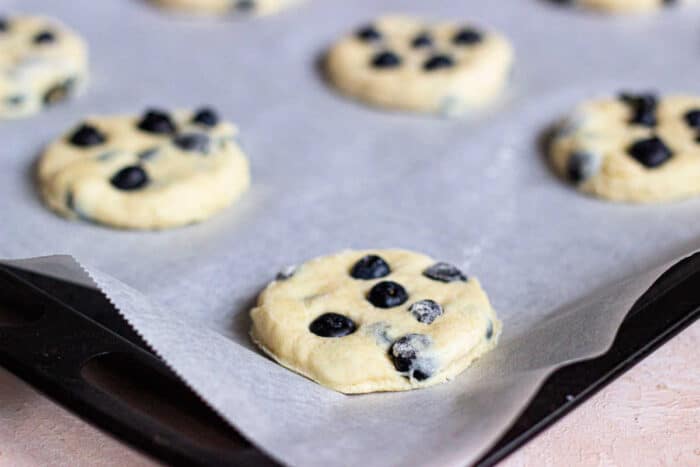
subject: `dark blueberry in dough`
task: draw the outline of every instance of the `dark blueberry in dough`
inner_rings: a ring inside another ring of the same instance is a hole
[[[99,145],[106,141],[106,136],[96,128],[88,124],[83,124],[69,137],[68,141],[73,145],[81,147],[89,147]]]
[[[438,69],[447,68],[454,66],[454,61],[451,57],[447,55],[439,54],[431,57],[425,62],[423,66],[424,70],[429,71],[433,71]]]
[[[281,281],[287,280],[294,276],[298,268],[296,265],[292,265],[294,266],[289,266],[280,271],[276,276],[276,280]]]
[[[144,169],[138,166],[129,166],[122,169],[111,178],[110,183],[116,188],[127,191],[141,189],[149,183],[149,178]]]
[[[432,324],[437,318],[443,314],[443,309],[439,303],[429,299],[414,302],[409,308],[409,310],[419,322],[426,324]]]
[[[355,324],[349,317],[335,313],[325,313],[314,320],[309,326],[309,331],[321,337],[332,338],[344,337],[353,333],[357,329]]]
[[[155,148],[150,148],[142,151],[136,156],[142,161],[154,159],[158,153],[159,152],[159,148],[157,147],[153,147]]]
[[[197,111],[194,116],[192,120],[195,124],[196,123],[203,125],[207,127],[213,127],[217,125],[219,121],[219,118],[215,111],[209,108],[204,108]]]
[[[401,65],[401,59],[396,53],[389,51],[382,51],[375,55],[372,61],[372,65],[376,68],[390,68],[397,67]]]
[[[390,268],[384,259],[376,255],[367,255],[359,260],[353,267],[350,274],[353,278],[358,279],[370,280],[388,276],[391,272]]]
[[[677,4],[677,0],[662,0],[662,1],[665,6],[671,6]]]
[[[692,109],[685,113],[684,117],[687,124],[692,128],[696,129],[700,129],[700,109]]]
[[[494,331],[494,329],[493,322],[489,320],[488,326],[487,327],[486,334],[485,336],[487,340],[489,340],[493,337]]]
[[[580,183],[592,177],[598,171],[599,165],[599,158],[593,154],[585,152],[573,152],[567,162],[567,175],[570,180],[575,183]]]
[[[398,283],[391,281],[382,281],[375,285],[370,291],[367,297],[368,301],[378,308],[391,308],[399,306],[406,302],[408,298],[408,294],[404,288]]]
[[[48,106],[62,101],[66,99],[72,92],[75,85],[75,79],[68,79],[52,86],[44,93],[43,97],[43,101],[44,105]]]
[[[173,142],[177,147],[185,151],[189,151],[207,153],[210,147],[210,139],[208,135],[200,133],[187,133],[175,136]]]
[[[429,33],[425,32],[418,35],[412,40],[411,44],[413,48],[422,48],[431,47],[433,44],[433,40]]]
[[[453,43],[460,45],[472,45],[481,42],[483,38],[482,34],[478,31],[474,29],[466,27],[460,30],[453,38]]]
[[[173,134],[176,130],[175,125],[168,113],[159,110],[151,109],[146,112],[141,120],[138,124],[138,128],[149,133],[164,134]]]
[[[6,18],[2,17],[0,17],[0,32],[6,32],[9,28],[9,22]]]
[[[239,11],[247,12],[250,11],[254,10],[256,5],[254,0],[238,0],[235,5],[235,8]]]
[[[620,93],[620,99],[631,107],[633,114],[630,123],[650,127],[655,126],[657,122],[656,115],[657,104],[658,104],[656,96],[651,93],[638,94],[624,93]]]
[[[444,262],[439,262],[426,269],[423,273],[424,276],[437,281],[448,283],[458,281],[466,282],[468,278],[462,271],[455,266]]]
[[[368,42],[378,41],[382,39],[381,33],[372,25],[368,25],[361,28],[356,32],[356,37],[361,40]]]
[[[34,36],[33,41],[36,44],[42,44],[51,43],[55,41],[56,37],[54,33],[50,31],[46,30],[48,31],[43,31],[39,33]]]
[[[649,168],[654,168],[661,165],[671,158],[673,154],[660,137],[655,136],[650,138],[639,140],[631,145],[627,151],[632,157],[645,166]]]
[[[25,95],[19,94],[15,94],[17,95],[12,95],[7,97],[3,99],[3,102],[9,106],[13,106],[11,107],[17,106],[23,103],[26,99]]]
[[[394,341],[390,349],[389,353],[396,370],[410,378],[420,381],[427,379],[432,375],[433,369],[433,365],[421,354],[432,344],[428,336],[420,334],[409,334]]]

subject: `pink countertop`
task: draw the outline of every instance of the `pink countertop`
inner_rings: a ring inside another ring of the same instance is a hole
[[[510,467],[523,466],[589,466],[594,465],[617,466],[700,466],[700,322],[698,322],[557,424],[506,460],[502,465]],[[13,467],[59,465],[82,466],[139,466],[154,465],[151,461],[91,427],[36,392],[0,368],[0,465]]]

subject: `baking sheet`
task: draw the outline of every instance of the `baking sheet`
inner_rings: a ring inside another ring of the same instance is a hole
[[[194,20],[160,13],[139,0],[13,0],[0,3],[5,11],[35,12],[56,16],[80,31],[91,45],[93,79],[85,96],[30,119],[0,123],[0,258],[15,258],[69,253],[79,260],[149,343],[200,395],[256,444],[280,460],[299,465],[366,464],[463,464],[473,459],[500,435],[553,366],[604,351],[628,308],[672,260],[700,247],[700,199],[658,206],[612,205],[580,195],[551,175],[537,144],[545,128],[581,99],[626,89],[697,93],[700,56],[696,27],[700,9],[670,9],[659,15],[610,18],[557,7],[539,0],[447,0],[429,3],[418,0],[311,0],[308,5],[273,17],[250,20]],[[481,280],[505,324],[501,345],[452,383],[423,391],[350,397],[330,392],[274,364],[254,349],[247,336],[247,313],[257,294],[281,267],[344,248],[411,248],[454,263]],[[32,165],[44,144],[90,113],[138,112],[150,105],[169,107],[196,106],[209,102],[241,127],[241,139],[252,163],[253,187],[241,203],[204,224],[165,232],[122,232],[59,218],[42,207],[32,179]],[[496,109],[471,118],[448,120],[376,111],[339,97],[320,80],[315,64],[323,49],[339,35],[381,13],[408,12],[435,18],[464,18],[502,30],[513,42],[518,56],[510,93]]]

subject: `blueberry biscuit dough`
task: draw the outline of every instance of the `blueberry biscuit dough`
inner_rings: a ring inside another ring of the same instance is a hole
[[[495,347],[501,330],[501,324],[477,280],[464,274],[453,265],[436,261],[424,255],[402,250],[379,250],[375,251],[348,251],[312,260],[279,276],[260,295],[257,306],[251,311],[253,341],[280,364],[334,390],[349,394],[406,390],[434,385],[454,378],[480,356]]]
[[[447,115],[457,115],[486,106],[500,96],[508,81],[513,59],[512,47],[502,35],[465,24],[440,23],[434,24],[404,16],[388,16],[360,28],[334,45],[326,56],[325,67],[328,80],[343,93],[373,105],[389,109]]]
[[[669,96],[661,98],[652,93],[637,94],[623,93],[616,98],[600,99],[584,103],[559,125],[550,144],[549,152],[551,163],[559,175],[577,186],[580,191],[613,201],[651,203],[686,198],[700,193],[700,96]]]
[[[28,116],[36,113],[46,106],[56,103],[78,92],[87,80],[88,72],[87,47],[81,38],[74,32],[55,20],[41,17],[27,16],[0,16],[0,118],[15,118]]]
[[[665,7],[674,6],[684,4],[695,4],[699,0],[550,0],[556,3],[578,6],[607,13],[634,13],[647,12]]]
[[[237,130],[229,123],[221,121],[213,110],[205,108],[195,111],[178,111],[173,113],[152,109],[139,116],[96,116],[88,118],[47,147],[38,164],[38,179],[45,204],[61,215],[126,229],[162,229],[202,221],[228,206],[248,188],[250,180],[248,162],[236,141]]]
[[[211,14],[215,15],[236,14],[265,15],[274,13],[302,2],[304,0],[150,0],[163,8],[197,14]]]

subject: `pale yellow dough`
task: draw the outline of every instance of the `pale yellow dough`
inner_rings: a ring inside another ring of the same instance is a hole
[[[326,57],[325,68],[329,81],[343,93],[372,105],[388,109],[440,114],[450,116],[485,107],[501,95],[508,82],[513,60],[513,50],[507,39],[495,32],[476,28],[483,36],[483,41],[469,45],[456,45],[452,40],[457,32],[469,24],[441,23],[430,24],[419,19],[403,16],[387,16],[371,23],[383,35],[380,41],[365,41],[352,34],[342,39],[331,48]],[[371,63],[376,54],[385,50],[392,51],[401,57],[402,65],[392,68],[375,68]],[[433,54],[448,54],[454,61],[454,66],[426,72],[424,65]],[[432,47],[415,48],[411,45],[414,38],[425,31],[433,37],[434,43]]]
[[[582,104],[559,127],[550,144],[550,160],[557,173],[565,179],[570,179],[571,158],[574,153],[589,154],[588,176],[576,185],[579,190],[608,200],[641,203],[650,203],[680,199],[700,194],[700,144],[696,140],[700,133],[689,126],[684,117],[689,110],[700,109],[700,97],[690,96],[669,96],[660,98],[656,114],[657,125],[653,128],[629,123],[634,112],[629,105],[617,98],[600,99]],[[654,136],[659,136],[674,155],[658,167],[647,167],[629,155],[628,149],[634,142]]]
[[[10,16],[5,18],[6,26],[5,31],[0,31],[0,118],[14,118],[25,117],[36,113],[46,106],[79,92],[86,82],[88,75],[88,64],[87,47],[81,38],[74,32],[56,20],[42,17],[26,16]],[[41,32],[51,32],[55,40],[38,43],[34,40]]]
[[[100,130],[107,137],[104,143],[89,147],[80,147],[68,142],[75,128],[48,146],[38,164],[38,180],[43,198],[50,208],[67,218],[77,218],[124,229],[163,229],[202,221],[230,205],[248,188],[250,181],[248,161],[236,142],[237,129],[225,121],[211,128],[192,122],[193,111],[178,111],[170,114],[177,127],[177,134],[207,134],[211,145],[208,153],[184,150],[174,144],[172,135],[160,135],[139,130],[136,126],[142,116],[89,116],[84,122]],[[109,182],[120,169],[136,165],[143,167],[151,182],[143,188],[127,191],[116,188]]]
[[[330,256],[314,259],[302,265],[289,279],[273,281],[259,297],[257,307],[251,311],[252,325],[251,335],[255,343],[282,365],[336,391],[350,394],[383,391],[396,391],[427,387],[452,379],[479,357],[495,347],[502,327],[477,279],[446,283],[427,278],[422,272],[436,262],[428,256],[401,250],[375,250],[371,251],[346,251]],[[426,335],[432,341],[425,353],[435,365],[434,372],[428,379],[417,381],[398,372],[389,355],[392,343],[401,337],[413,333]],[[309,331],[310,322],[326,312],[339,313],[353,319],[358,329],[348,336],[337,338],[320,337]],[[409,294],[408,301],[398,307],[387,309],[377,308],[365,298],[368,292],[375,284],[385,280],[394,281],[402,285]],[[392,269],[390,276],[369,280],[354,279],[350,274],[353,265],[367,254],[380,255]],[[431,298],[443,307],[444,313],[431,324],[420,323],[408,309],[413,302]]]
[[[214,15],[234,14],[238,13],[243,14],[266,15],[276,13],[282,10],[300,3],[305,0],[150,0],[163,8],[197,14]]]
[[[607,13],[641,13],[656,10],[660,8],[686,4],[697,4],[699,0],[676,0],[672,3],[668,3],[663,0],[575,0],[572,2],[579,6]]]

